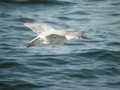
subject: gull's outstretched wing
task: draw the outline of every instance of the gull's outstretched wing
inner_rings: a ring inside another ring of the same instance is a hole
[[[24,25],[29,28],[34,32],[39,35],[42,33],[42,34],[45,33],[51,32],[54,31],[54,28],[51,27],[46,24],[42,24],[29,22],[25,22]]]
[[[43,43],[43,38],[42,40],[39,36],[33,39],[33,40],[28,43],[27,42],[27,47],[29,47],[41,44]]]

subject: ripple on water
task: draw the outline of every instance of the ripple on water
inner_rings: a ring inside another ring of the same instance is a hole
[[[21,65],[19,63],[15,62],[13,62],[12,60],[8,62],[4,62],[0,63],[0,68],[10,68],[15,67]]]
[[[84,15],[92,15],[90,13],[83,10],[76,10],[75,11],[71,11],[71,12],[67,14],[69,15],[70,14],[75,15],[76,14],[81,16]]]
[[[0,14],[0,18],[7,18],[11,16],[12,15],[7,14],[9,13],[3,12],[1,13]]]
[[[70,69],[70,72],[66,74],[70,77],[73,78],[87,79],[94,79],[98,77],[95,75],[94,70],[86,69],[79,69],[81,70],[76,70],[78,71],[74,70],[72,72],[74,73],[70,73],[71,71]]]
[[[110,46],[120,46],[120,42],[116,41],[111,41],[113,42],[108,42],[107,45]]]
[[[119,0],[116,2],[112,2],[111,5],[115,6],[119,6],[120,4]]]
[[[105,60],[109,61],[112,61],[118,63],[119,61],[119,57],[120,59],[119,54],[120,52],[118,51],[113,51],[105,49],[92,49],[92,51],[91,49],[89,53],[89,50],[85,51],[84,49],[83,53],[79,53],[81,57],[82,56],[86,57],[97,58],[95,59],[100,60],[107,61]]]
[[[0,0],[0,60],[0,90],[37,90],[41,89],[46,90],[50,89],[51,90],[94,90],[120,90],[120,66],[119,68],[120,62],[120,54],[119,45],[120,47],[119,38],[119,23],[120,25],[119,18],[120,16],[119,11],[119,7],[120,3],[119,0],[110,1],[106,0],[48,0],[50,1],[44,0]],[[73,28],[83,30],[87,33],[90,39],[86,40],[82,40],[74,41],[76,40],[71,41],[64,45],[59,46],[46,46],[42,45],[30,48],[20,48],[19,45],[24,44],[35,36],[32,31],[29,31],[29,29],[24,27],[22,21],[37,22],[44,22],[59,28]]]
[[[0,2],[12,3],[21,4],[47,4],[52,5],[50,4],[54,5],[58,5],[56,4],[63,5],[74,4],[74,2],[67,1],[63,1],[53,0],[0,0]]]
[[[12,80],[11,81],[6,81],[6,82],[5,81],[2,81],[2,83],[0,82],[1,89],[3,87],[3,90],[7,90],[8,89],[8,90],[11,89],[14,90],[15,89],[16,90],[17,87],[18,89],[22,89],[22,88],[24,89],[24,88],[40,88],[40,87],[44,87],[44,85],[42,85],[40,86],[40,85],[35,84],[35,82],[32,83],[30,83],[30,81],[25,81],[25,80],[14,80],[12,81]],[[8,89],[8,88],[10,88]],[[19,83],[18,82],[19,82]]]

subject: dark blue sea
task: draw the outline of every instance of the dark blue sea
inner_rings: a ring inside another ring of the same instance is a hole
[[[0,0],[0,90],[120,90],[120,0]],[[24,26],[22,20],[26,20],[40,23],[44,23],[49,25],[57,29],[75,29],[76,31],[83,32],[89,39],[84,39],[72,40],[68,42],[63,45],[39,45],[34,47],[28,48],[23,48],[20,46],[24,45],[31,40],[36,37],[36,34],[34,33],[28,28]]]

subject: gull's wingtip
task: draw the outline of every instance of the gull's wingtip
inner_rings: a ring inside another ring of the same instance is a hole
[[[89,39],[87,35],[84,34],[84,32],[81,33],[81,38],[85,39]]]
[[[31,45],[27,43],[26,45],[20,45],[20,48],[28,48],[32,46],[33,45]]]
[[[31,23],[35,22],[33,19],[29,18],[21,18],[21,20],[20,18],[21,22],[25,23],[29,23],[27,22]]]
[[[32,24],[33,26],[33,22],[30,22],[26,21],[22,23],[25,25],[25,26],[30,28],[31,26]]]
[[[21,22],[25,25],[33,23],[34,22],[24,21],[23,21]]]

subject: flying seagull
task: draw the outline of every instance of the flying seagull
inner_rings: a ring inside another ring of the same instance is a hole
[[[24,25],[29,28],[38,35],[38,36],[31,41],[27,43],[27,47],[29,47],[41,44],[52,45],[59,44],[63,44],[69,40],[82,38],[86,38],[86,36],[82,33],[78,32],[74,30],[57,30],[50,26],[46,24],[42,24],[31,22],[24,22]]]

